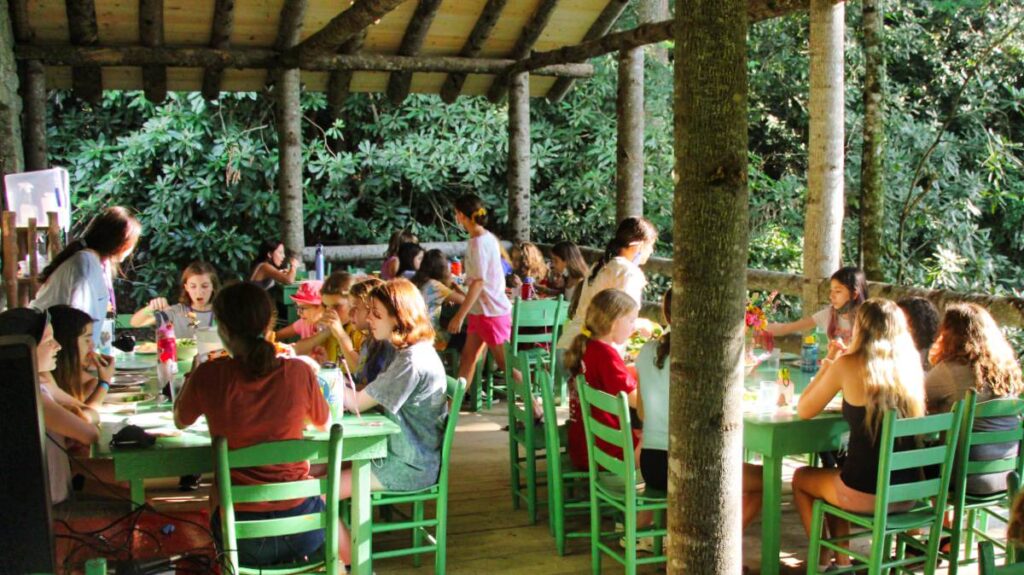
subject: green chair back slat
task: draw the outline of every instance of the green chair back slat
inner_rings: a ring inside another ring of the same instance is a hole
[[[975,418],[1000,417],[1014,416],[1019,417],[1024,413],[1024,400],[1017,398],[999,398],[977,403],[976,407]]]
[[[1019,442],[1022,438],[1022,433],[1020,428],[1016,429],[997,431],[971,431],[971,446]],[[976,415],[975,422],[980,417]]]
[[[331,426],[328,440],[291,440],[265,443],[235,450],[229,450],[225,437],[213,437],[213,444],[216,461],[216,482],[221,501],[224,572],[236,573],[240,571],[237,540],[287,535],[319,529],[325,529],[323,560],[311,563],[304,568],[324,567],[329,575],[339,575],[338,535],[339,531],[342,426],[337,423]],[[327,459],[327,479],[240,486],[231,485],[231,469],[305,461],[311,459]],[[252,503],[317,496],[323,496],[326,501],[325,509],[321,512],[292,517],[245,521],[236,520],[234,507],[236,503]]]
[[[941,489],[941,479],[926,480],[903,484],[894,485],[889,488],[888,495],[888,499],[889,503],[894,503],[919,500],[936,495]]]
[[[934,434],[948,431],[954,423],[954,415],[951,411],[950,413],[945,413],[916,418],[906,418],[894,419],[892,423],[892,429],[893,437],[896,438]]]
[[[633,466],[633,447],[627,398],[625,392],[615,396],[602,392],[589,386],[581,374],[577,379],[577,392],[580,397],[585,430],[587,437],[589,459],[621,478],[628,484],[635,483],[635,470]],[[622,450],[624,461],[629,461],[630,465],[623,465],[621,460],[607,455],[591,438],[599,438]],[[610,414],[618,419],[621,429],[614,429],[599,421],[593,416],[592,409],[596,407]],[[617,465],[610,460],[619,461]]]
[[[966,472],[968,475],[993,473],[1006,473],[1017,469],[1017,465],[1016,458],[1010,458],[982,461],[968,461],[966,467]]]
[[[265,443],[244,448],[233,450],[230,455],[232,468],[239,468],[299,462],[324,458],[326,454],[324,441],[304,440],[291,440]]]
[[[326,528],[326,519],[323,513],[318,513],[280,518],[245,521],[236,521],[236,539],[246,539],[282,536]]]
[[[608,454],[595,445],[594,452],[594,459],[600,467],[618,477],[625,478],[627,474],[623,461],[615,457]]]
[[[902,451],[893,453],[891,468],[893,471],[897,470],[917,468],[925,466],[938,464],[943,461],[946,454],[946,445],[938,445],[940,446],[927,447],[910,451]]]
[[[327,478],[321,479],[312,479],[279,484],[243,485],[232,487],[232,496],[234,503],[246,503],[276,501],[292,499],[306,498],[326,493],[328,485]]]
[[[621,444],[623,440],[623,431],[619,429],[613,428],[595,419],[592,419],[592,433],[598,438],[612,444],[617,445]]]

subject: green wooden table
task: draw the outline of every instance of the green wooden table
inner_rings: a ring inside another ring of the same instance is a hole
[[[209,434],[204,424],[198,423],[174,437],[160,437],[152,448],[131,450],[111,450],[108,446],[110,428],[125,419],[125,415],[103,414],[101,426],[101,440],[92,453],[97,457],[113,458],[116,479],[130,483],[132,501],[138,506],[145,502],[144,479],[159,478],[213,472],[216,463]],[[387,456],[387,436],[400,431],[397,425],[381,415],[364,415],[360,418],[347,414],[342,421],[344,429],[342,449],[343,460],[352,462],[351,531],[352,553],[351,557],[352,573],[367,575],[372,574],[371,553],[372,548],[370,488],[371,482],[371,460]],[[131,422],[137,421],[145,426],[156,426],[162,418],[170,422],[169,404],[156,406],[143,406],[135,416],[127,416]],[[328,432],[307,432],[308,437],[327,439]]]
[[[841,444],[849,428],[839,413],[826,412],[810,420],[800,419],[791,409],[767,413],[747,413],[744,417],[744,448],[747,452],[761,454],[763,462],[763,485],[761,571],[762,575],[776,575],[779,571],[782,475],[782,461],[787,456],[821,452],[837,449]],[[748,390],[756,391],[761,380],[775,380],[777,371],[762,367],[747,375],[745,385]],[[802,392],[811,379],[811,375],[801,372],[798,366],[782,365],[789,368],[797,393]]]

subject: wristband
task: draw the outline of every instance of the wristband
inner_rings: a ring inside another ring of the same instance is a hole
[[[98,386],[102,387],[105,391],[109,391],[110,387],[110,383],[102,379],[98,381]]]

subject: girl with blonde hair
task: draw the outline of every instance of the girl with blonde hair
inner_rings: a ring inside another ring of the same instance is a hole
[[[578,392],[575,386],[575,376],[583,374],[587,385],[614,396],[623,391],[628,395],[630,406],[635,408],[637,399],[637,381],[629,371],[616,347],[623,345],[634,331],[634,326],[640,308],[635,299],[624,291],[616,289],[606,289],[595,295],[587,311],[583,324],[566,351],[564,358],[566,368],[573,378],[570,382],[570,413],[568,433],[568,450],[574,467],[586,470],[588,462],[587,447],[583,425],[583,418]],[[600,439],[596,439],[596,447],[609,455],[622,459],[623,451]],[[616,416],[594,408],[593,413],[600,421],[613,428],[619,425]],[[634,432],[634,449],[639,443],[640,436]]]
[[[848,455],[840,469],[804,467],[797,470],[792,481],[795,503],[806,531],[810,532],[814,499],[822,499],[831,504],[855,513],[871,513],[874,509],[879,460],[879,435],[882,418],[887,411],[894,410],[903,418],[924,416],[924,378],[920,360],[903,313],[895,303],[884,299],[869,299],[860,305],[856,313],[850,345],[847,349],[841,340],[833,340],[820,371],[801,396],[796,409],[802,419],[814,418],[841,391],[843,395],[842,413],[850,428]],[[920,470],[915,468],[892,472],[892,484],[908,483],[919,478]],[[849,524],[828,516],[828,529],[833,537],[849,534]],[[844,566],[849,564],[849,556],[838,555],[835,562]],[[904,511],[904,504],[895,504],[890,510]]]

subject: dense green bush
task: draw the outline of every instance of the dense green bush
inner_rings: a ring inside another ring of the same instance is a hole
[[[918,2],[892,5],[886,19],[889,68],[886,243],[888,279],[954,289],[1005,292],[1017,291],[1024,263],[1024,116],[1024,41],[1019,30],[983,59],[986,47],[1024,15],[1024,6],[1008,2]],[[197,94],[172,94],[165,105],[153,106],[138,92],[109,92],[95,109],[60,91],[50,95],[50,160],[71,170],[77,221],[82,222],[102,206],[121,203],[137,209],[147,230],[122,291],[136,301],[169,291],[181,266],[198,257],[214,262],[228,278],[246,273],[260,239],[277,236],[277,157],[272,100],[267,93],[225,94],[218,103],[207,103]],[[384,242],[393,229],[408,227],[427,240],[459,238],[450,207],[453,198],[470,190],[483,196],[500,224],[505,220],[506,109],[479,98],[463,98],[448,107],[435,96],[414,96],[397,108],[378,95],[354,95],[347,101],[342,118],[332,124],[322,94],[307,93],[302,98],[307,245]],[[806,14],[755,24],[749,38],[751,267],[800,272],[806,161],[808,67]],[[532,102],[532,216],[534,238],[541,241],[569,240],[601,247],[613,226],[615,159],[615,60],[607,57],[594,60],[596,76],[578,84],[562,103]],[[670,254],[673,180],[671,66],[647,61],[646,212],[661,229],[660,254]],[[862,55],[859,44],[859,6],[848,6],[847,73],[847,208],[844,261],[857,262]],[[897,244],[901,210],[923,190],[925,194],[905,219],[903,245]],[[939,133],[941,141],[922,167],[923,181],[911,187],[916,166]]]

